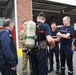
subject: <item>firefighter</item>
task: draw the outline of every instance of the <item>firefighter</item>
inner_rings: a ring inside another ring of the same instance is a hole
[[[32,54],[31,53],[32,67],[33,72],[32,75],[47,75],[47,57],[46,53],[47,55],[46,51],[47,53],[46,48],[47,50],[46,40],[47,40],[51,48],[55,45],[53,38],[49,35],[51,35],[50,28],[48,24],[44,23],[46,19],[45,20],[45,16],[43,12],[41,12],[37,17],[37,24],[38,30],[37,28],[38,32],[37,30],[38,34],[37,42],[35,43],[37,43],[36,46],[38,43],[38,49],[34,50]],[[37,51],[36,52],[36,50],[37,50]]]
[[[16,70],[18,62],[17,53],[17,52],[14,42],[11,32],[13,28],[13,24],[11,20],[12,19],[5,19],[3,23],[3,27],[4,27],[0,32],[0,70],[2,74],[3,75],[17,75]]]
[[[54,39],[55,43],[55,47],[54,48],[49,50],[49,54],[50,64],[50,68],[48,72],[49,72],[49,73],[53,71],[53,62],[54,64],[53,57],[54,53],[55,53],[56,61],[56,72],[58,75],[59,71],[59,43],[60,39],[59,38],[58,39],[56,35],[58,31],[56,25],[55,21],[54,23],[53,21],[51,24],[51,30],[52,38]]]
[[[66,15],[63,19],[63,22],[64,26],[59,30],[61,31],[57,33],[57,35],[60,39],[61,46],[60,50],[61,64],[61,70],[60,75],[65,75],[65,58],[67,61],[68,71],[68,75],[73,75],[74,71],[73,70],[73,51],[71,49],[72,44],[72,40],[74,33],[74,29],[71,25],[70,27],[70,18],[67,16]]]

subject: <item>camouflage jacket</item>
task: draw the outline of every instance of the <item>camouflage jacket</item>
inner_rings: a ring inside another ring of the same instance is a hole
[[[25,49],[25,36],[26,34],[24,30],[21,30],[20,34],[19,35],[19,40],[23,50]]]

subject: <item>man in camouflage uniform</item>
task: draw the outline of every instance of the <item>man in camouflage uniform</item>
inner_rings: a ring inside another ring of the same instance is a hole
[[[21,31],[19,35],[20,45],[21,43],[22,49],[24,52],[26,50],[25,43],[25,34],[26,36],[25,30],[25,26],[27,23],[27,21],[24,21],[23,24],[22,28],[21,26]],[[28,59],[30,61],[29,57],[31,56],[27,55],[27,53],[23,52],[23,60],[22,67],[22,71],[23,75],[27,75],[28,71],[27,69],[27,65]],[[30,67],[30,74],[32,70],[31,69],[31,65]],[[28,64],[30,65],[32,64]]]

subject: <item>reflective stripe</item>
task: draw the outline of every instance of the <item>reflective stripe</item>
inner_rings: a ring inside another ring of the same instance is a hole
[[[25,38],[30,39],[34,39],[35,36],[25,36]]]
[[[69,73],[74,73],[74,71],[70,71],[68,70]]]
[[[57,38],[57,36],[52,36],[53,38]]]
[[[42,30],[37,31],[40,33],[44,33],[44,31]]]
[[[63,69],[65,69],[65,67],[60,67]]]

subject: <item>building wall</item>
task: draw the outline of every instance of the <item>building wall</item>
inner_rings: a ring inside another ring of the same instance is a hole
[[[20,27],[22,24],[24,20],[32,20],[32,0],[17,0],[17,10],[18,22],[18,29],[19,31],[17,32],[20,32]]]

